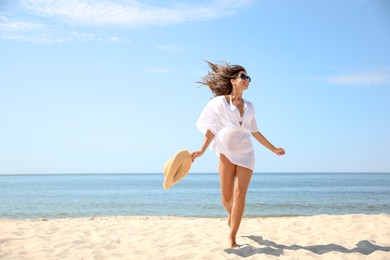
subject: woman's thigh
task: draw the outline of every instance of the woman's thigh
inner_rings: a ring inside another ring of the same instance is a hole
[[[234,188],[234,183],[236,172],[236,168],[237,166],[230,162],[228,158],[224,155],[220,153],[219,164],[219,171],[220,181],[222,196],[225,199],[230,200],[231,197],[232,199]]]

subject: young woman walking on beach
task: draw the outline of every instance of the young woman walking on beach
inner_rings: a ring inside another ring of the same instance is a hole
[[[192,156],[193,160],[203,155],[210,144],[211,150],[217,153],[219,157],[219,169],[222,203],[228,214],[228,224],[230,228],[229,241],[229,246],[233,248],[238,246],[236,242],[236,237],[242,218],[244,212],[246,195],[253,171],[255,163],[254,149],[250,138],[251,134],[257,141],[277,155],[285,155],[284,149],[274,147],[258,130],[252,103],[243,99],[243,91],[247,90],[251,79],[248,75],[244,67],[237,65],[231,65],[227,63],[221,64],[216,64],[207,62],[211,70],[199,83],[208,86],[215,96],[214,98],[210,100],[203,110],[196,124],[198,128],[204,135],[204,142],[199,151],[192,152]]]

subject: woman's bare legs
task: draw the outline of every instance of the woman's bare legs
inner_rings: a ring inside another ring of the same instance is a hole
[[[236,181],[234,189],[234,193],[233,204],[231,214],[231,226],[229,238],[235,242],[235,238],[239,228],[243,215],[245,207],[246,200],[246,196],[249,185],[252,175],[253,171],[245,167],[237,166],[236,169]],[[235,244],[231,246],[237,246]]]
[[[228,222],[229,228],[231,225],[231,214],[233,203],[234,180],[235,176],[236,166],[229,161],[223,154],[220,154],[219,167],[219,171],[221,191],[222,203],[228,214]]]
[[[228,223],[230,228],[229,240],[229,244],[231,248],[237,246],[235,239],[238,229],[240,225],[245,207],[245,202],[247,190],[251,179],[252,174],[252,170],[239,166],[233,164],[222,154],[220,154],[219,171],[221,188],[222,202],[225,208],[228,213]]]

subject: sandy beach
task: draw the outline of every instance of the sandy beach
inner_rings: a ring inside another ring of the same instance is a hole
[[[189,259],[376,259],[390,259],[390,215],[322,215],[306,217],[288,217],[244,218],[236,240],[242,247],[235,249],[227,248],[227,229],[226,219],[220,218],[143,217],[97,217],[74,219],[0,220],[0,259]]]

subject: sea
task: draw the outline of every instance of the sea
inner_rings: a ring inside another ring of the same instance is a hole
[[[219,177],[217,173],[191,173],[174,186],[168,190],[163,190],[164,177],[162,173],[154,174],[141,174],[42,174],[20,175],[0,175],[0,219],[39,219],[82,218],[96,216],[170,216],[193,217],[226,217],[226,213],[221,203]],[[346,214],[390,214],[390,173],[254,173],[248,190],[246,202],[245,217],[306,216],[325,214],[341,215]]]

